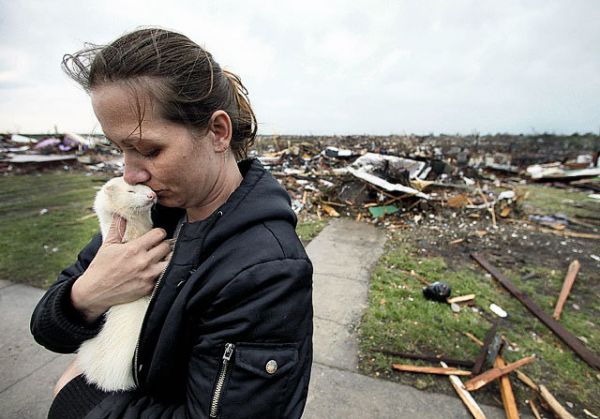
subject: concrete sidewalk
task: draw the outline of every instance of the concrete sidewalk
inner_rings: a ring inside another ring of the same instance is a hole
[[[459,398],[438,394],[422,392],[411,387],[368,377],[358,374],[357,339],[355,331],[367,302],[370,272],[383,251],[386,233],[364,223],[356,223],[347,219],[335,219],[306,247],[315,270],[313,290],[314,308],[314,361],[308,400],[304,419],[337,418],[390,418],[407,419],[472,418]],[[486,406],[481,406],[488,418],[506,418],[503,410]]]
[[[29,321],[34,308],[45,291],[36,288],[4,281],[0,281],[0,352],[0,417],[4,419],[21,419],[25,418],[38,419],[46,418],[48,410],[52,400],[52,389],[56,381],[71,359],[71,355],[59,355],[46,350],[34,341],[29,330]]]
[[[310,391],[304,419],[320,418],[471,418],[457,397],[422,392],[410,387],[364,376],[357,373],[357,343],[355,330],[366,304],[369,285],[370,270],[381,254],[385,240],[385,233],[366,224],[341,219],[332,221],[307,248],[314,265],[314,309],[315,313],[314,358]],[[33,341],[29,331],[29,317],[44,291],[26,286],[0,280],[0,406],[0,417],[4,419],[45,419],[52,399],[52,387],[72,357],[48,352]],[[504,413],[499,409],[482,406],[488,418],[504,418]]]

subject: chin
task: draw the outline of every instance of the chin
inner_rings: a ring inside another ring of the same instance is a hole
[[[159,197],[158,199],[158,203],[163,206],[166,207],[175,208],[179,208],[181,207],[181,203],[177,202],[175,199],[167,197]]]

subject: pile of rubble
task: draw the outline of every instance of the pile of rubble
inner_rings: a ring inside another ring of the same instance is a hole
[[[586,189],[596,192],[600,191],[600,168],[599,164],[600,136],[561,140],[551,136],[534,137],[512,136],[442,136],[394,136],[298,137],[262,136],[257,139],[256,150],[250,154],[257,157],[289,191],[295,212],[304,217],[336,217],[342,215],[384,224],[391,228],[402,226],[408,219],[418,223],[421,212],[433,209],[440,211],[463,209],[470,218],[488,217],[495,228],[498,218],[506,218],[519,213],[519,204],[526,195],[519,187],[528,182],[552,182]],[[24,136],[15,134],[0,136],[0,170],[4,173],[20,173],[56,166],[68,169],[75,167],[117,175],[122,172],[122,158],[102,135],[84,137],[73,133],[51,136]]]
[[[391,228],[403,225],[408,220],[418,223],[422,212],[431,209],[438,211],[464,209],[469,218],[488,217],[495,228],[498,219],[520,214],[520,204],[526,196],[523,185],[529,182],[545,182],[562,183],[595,191],[600,190],[600,169],[598,162],[599,139],[589,149],[567,154],[561,162],[549,162],[548,156],[528,157],[527,161],[536,163],[528,166],[518,166],[509,154],[496,152],[472,153],[465,148],[457,150],[455,146],[445,147],[422,143],[407,151],[405,142],[396,140],[382,141],[380,137],[366,137],[366,141],[356,141],[351,148],[341,148],[318,141],[284,141],[277,137],[269,139],[255,154],[272,172],[288,190],[293,200],[293,206],[297,214],[335,217],[343,215],[380,222]],[[348,140],[342,137],[338,144],[349,144]],[[519,164],[524,160],[521,154]]]
[[[104,172],[119,175],[122,171],[123,164],[119,154],[102,135],[91,135],[86,137],[73,133],[50,135],[33,135],[27,136],[16,134],[0,135],[0,173],[5,174],[13,173],[18,174],[34,172],[49,169],[64,168],[65,170],[76,169]]]

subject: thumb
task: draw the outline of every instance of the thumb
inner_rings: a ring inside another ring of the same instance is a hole
[[[122,243],[126,228],[127,220],[115,213],[112,218],[112,222],[110,227],[107,233],[106,237],[104,237],[103,243]]]

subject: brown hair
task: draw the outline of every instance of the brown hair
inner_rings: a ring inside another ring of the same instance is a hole
[[[251,107],[247,90],[237,75],[221,68],[210,53],[184,35],[178,33],[156,28],[138,29],[122,36],[108,45],[99,45],[87,44],[84,49],[73,54],[66,54],[63,58],[62,66],[66,73],[83,87],[87,92],[106,83],[113,82],[124,82],[139,86],[141,81],[152,97],[158,100],[162,116],[169,121],[179,123],[200,130],[206,129],[213,113],[218,110],[224,110],[229,116],[232,122],[233,131],[230,146],[237,159],[245,158],[249,147],[254,143],[257,127],[256,117]]]

